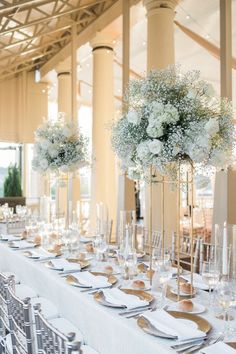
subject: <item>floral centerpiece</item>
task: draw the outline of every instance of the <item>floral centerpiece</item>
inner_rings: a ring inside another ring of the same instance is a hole
[[[77,126],[72,122],[67,122],[61,117],[56,121],[52,121],[48,120],[38,127],[35,133],[34,158],[32,163],[35,170],[41,173],[64,173],[73,172],[82,167],[88,164],[88,141],[79,131]]]
[[[199,71],[190,71],[183,74],[178,67],[171,67],[164,70],[150,72],[146,78],[131,81],[126,94],[126,109],[120,120],[113,123],[112,128],[112,143],[114,150],[122,162],[122,167],[129,172],[131,178],[135,179],[146,176],[149,166],[153,167],[162,175],[167,175],[175,178],[180,161],[186,160],[191,162],[196,170],[200,169],[206,171],[208,167],[223,168],[231,162],[231,157],[234,141],[234,133],[231,103],[227,100],[216,97],[212,86],[200,79]]]

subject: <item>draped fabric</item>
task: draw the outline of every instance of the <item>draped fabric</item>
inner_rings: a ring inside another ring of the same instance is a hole
[[[34,143],[34,132],[37,127],[42,121],[44,117],[47,117],[48,108],[47,85],[46,83],[34,83],[34,74],[32,73],[24,73],[14,78],[0,82],[0,141],[5,141],[23,143]]]

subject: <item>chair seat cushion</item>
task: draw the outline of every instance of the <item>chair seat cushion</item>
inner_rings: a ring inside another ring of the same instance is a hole
[[[35,304],[40,303],[43,316],[48,320],[53,319],[60,316],[57,309],[55,305],[50,301],[43,297],[35,297],[37,298],[32,298],[31,301],[32,309]],[[35,322],[34,316],[34,312],[33,315],[33,322]]]
[[[38,296],[34,289],[30,288],[30,287],[23,284],[16,284],[15,289],[15,293],[18,298],[21,299],[28,298],[26,297],[33,298],[37,298]]]
[[[89,346],[85,345],[83,345],[81,349],[82,349],[82,353],[85,354],[99,354],[99,352],[98,352]]]
[[[83,342],[83,338],[82,334],[78,328],[76,327],[70,322],[66,319],[61,317],[60,318],[56,318],[51,320],[49,320],[49,323],[60,332],[65,335],[69,334],[69,333],[73,332],[76,334],[75,341]]]

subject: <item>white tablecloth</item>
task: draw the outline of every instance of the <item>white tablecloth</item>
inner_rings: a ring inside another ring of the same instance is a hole
[[[23,256],[21,251],[15,251],[11,249],[5,244],[0,243],[0,271],[11,271],[15,273],[22,282],[34,288],[40,295],[49,299],[58,307],[60,315],[66,318],[79,328],[83,334],[86,344],[90,345],[102,354],[159,354],[174,353],[174,351],[169,348],[170,342],[146,334],[138,327],[135,319],[126,319],[118,315],[119,309],[111,309],[100,305],[93,300],[93,296],[85,293],[81,293],[79,288],[73,287],[67,284],[65,280],[54,271],[47,268],[40,262],[34,261]],[[222,321],[216,319],[208,313],[203,316],[207,318],[218,327],[223,325]],[[209,295],[204,293],[200,297]]]

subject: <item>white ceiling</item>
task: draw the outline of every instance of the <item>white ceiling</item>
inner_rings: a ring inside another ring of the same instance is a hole
[[[176,10],[176,20],[183,25],[205,38],[219,47],[219,1],[215,0],[182,0]],[[203,78],[211,82],[219,94],[220,82],[220,65],[219,61],[203,48],[192,40],[177,27],[175,25],[175,43],[176,63],[180,63],[184,70],[191,69],[196,69],[200,70]],[[130,65],[132,69],[142,75],[145,75],[146,65],[146,47],[147,27],[146,12],[141,2],[131,9],[131,30],[130,47],[131,61]],[[78,79],[82,81],[80,86],[81,90],[82,102],[91,103],[92,91],[92,57],[89,43],[78,49]],[[121,63],[122,57],[122,18],[119,17],[103,31],[109,34],[115,42],[114,47],[116,57]],[[121,96],[121,89],[122,69],[116,64],[114,64],[114,75],[115,79],[114,96]],[[56,72],[52,72],[46,77],[51,81],[52,85],[50,91],[50,100],[56,100]],[[232,21],[233,31],[233,47],[233,56],[236,57],[236,26],[235,21]],[[236,105],[236,73],[233,69],[233,101],[235,107]],[[232,0],[232,19],[236,18],[236,0]],[[120,100],[116,100],[118,106]]]

